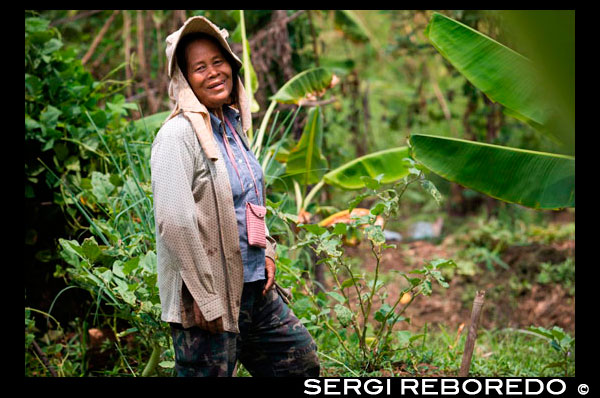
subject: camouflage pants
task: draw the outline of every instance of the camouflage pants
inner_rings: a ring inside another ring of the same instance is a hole
[[[184,329],[180,325],[171,324],[176,363],[175,368],[178,376],[232,376],[237,359],[241,362],[252,376],[289,376],[318,377],[320,368],[315,343],[307,330],[274,289],[262,296],[265,280],[245,284],[242,295],[239,319],[240,334],[229,332],[213,334],[195,327]]]

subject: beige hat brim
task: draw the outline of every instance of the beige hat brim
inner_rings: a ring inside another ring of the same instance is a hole
[[[228,33],[226,29],[220,29],[209,20],[202,16],[196,16],[187,19],[182,27],[167,37],[167,44],[166,53],[168,61],[168,73],[169,77],[173,77],[173,72],[177,62],[175,55],[175,51],[180,40],[188,34],[199,32],[205,33],[217,39],[221,45],[231,56],[237,64],[238,68],[242,68],[242,63],[240,60],[231,49],[226,39],[228,37]]]

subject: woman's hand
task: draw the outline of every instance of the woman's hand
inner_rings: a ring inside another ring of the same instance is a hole
[[[193,307],[195,326],[199,327],[200,329],[209,331],[212,334],[221,333],[224,331],[222,317],[217,318],[211,321],[207,321],[202,314],[198,306],[194,300]]]
[[[265,267],[266,271],[267,281],[264,288],[262,292],[263,296],[271,289],[274,283],[276,267],[274,262],[271,258],[267,257],[265,259]]]

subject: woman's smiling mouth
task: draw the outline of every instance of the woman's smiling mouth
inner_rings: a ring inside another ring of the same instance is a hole
[[[211,90],[214,89],[219,89],[223,87],[225,83],[225,81],[219,81],[221,82],[210,84],[212,85],[207,86],[207,88]]]

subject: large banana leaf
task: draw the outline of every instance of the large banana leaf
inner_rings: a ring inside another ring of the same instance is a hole
[[[372,153],[353,160],[325,174],[323,178],[326,183],[344,189],[349,189],[351,190],[364,188],[365,185],[360,176],[368,176],[372,178],[384,173],[381,183],[390,183],[398,180],[408,175],[408,169],[403,159],[409,157],[409,147],[403,146]]]
[[[296,75],[280,88],[277,93],[269,99],[282,103],[287,103],[296,104],[308,94],[318,93],[328,88],[331,84],[333,77],[332,71],[326,68],[319,67],[306,70]]]
[[[555,209],[575,206],[575,161],[574,157],[505,147],[451,138],[417,134],[412,134],[410,140],[412,157],[433,172],[449,180],[506,202],[510,202],[537,209]]]
[[[424,32],[435,48],[462,74],[476,87],[482,91],[492,100],[501,104],[512,111],[512,115],[532,124],[544,125],[547,121],[549,116],[539,74],[530,60],[509,48],[463,24],[438,13],[434,13]]]
[[[286,173],[294,179],[305,186],[319,182],[326,171],[328,167],[326,158],[322,155],[321,150],[323,138],[322,123],[322,118],[320,108],[318,106],[310,109],[307,120],[301,137],[298,143],[290,152],[287,160]]]

